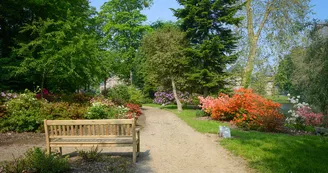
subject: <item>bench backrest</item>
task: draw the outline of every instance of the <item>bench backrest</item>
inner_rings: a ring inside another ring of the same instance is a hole
[[[135,132],[135,125],[136,127],[135,119],[102,119],[100,120],[44,120],[45,133],[47,138],[70,138],[74,137],[81,138],[92,138],[113,137],[123,137],[134,136]]]

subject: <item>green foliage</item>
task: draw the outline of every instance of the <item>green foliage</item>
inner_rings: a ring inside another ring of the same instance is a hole
[[[42,105],[40,112],[43,116],[44,115],[48,116],[48,118],[57,119],[82,119],[87,112],[87,106],[89,105],[75,103],[61,102],[43,102]]]
[[[226,65],[235,61],[237,57],[233,52],[236,48],[237,38],[229,27],[230,26],[238,25],[242,18],[236,18],[235,15],[237,11],[241,8],[241,5],[237,5],[237,0],[221,1],[222,0],[211,1],[178,0],[178,3],[184,8],[173,10],[174,14],[181,22],[181,29],[186,32],[186,38],[190,41],[191,45],[186,50],[191,59],[191,70],[188,75],[188,79],[193,90],[197,92],[203,92],[206,96],[210,90],[217,90],[224,87],[224,79],[226,78],[225,73]]]
[[[144,96],[141,90],[139,90],[133,86],[129,86],[128,88],[128,92],[130,96],[129,101],[127,102],[140,105],[142,104],[144,100]]]
[[[300,95],[309,103],[315,106],[319,110],[325,114],[328,114],[328,98],[327,94],[322,94],[328,92],[328,82],[326,77],[328,74],[326,69],[328,68],[328,52],[327,48],[328,44],[328,39],[325,34],[326,30],[326,27],[322,27],[319,25],[314,24],[313,30],[309,36],[311,43],[306,47],[297,47],[292,50],[290,54],[286,55],[282,61],[280,62],[278,72],[276,76],[277,82],[280,87],[280,89],[295,95]]]
[[[79,150],[78,151],[78,156],[82,158],[83,161],[90,162],[96,161],[100,159],[100,154],[102,150],[99,151],[98,146],[94,147],[93,145],[89,151]]]
[[[113,108],[110,108],[98,102],[94,103],[93,104],[90,108],[89,106],[87,113],[84,117],[88,119],[102,119],[113,118],[115,115],[115,110],[114,112]]]
[[[65,102],[74,103],[84,104],[89,103],[89,102],[91,99],[91,95],[90,95],[83,93],[73,93],[71,94],[64,94],[60,96],[60,100]]]
[[[2,114],[0,118],[0,127],[1,131],[14,131],[18,132],[35,131],[43,131],[43,119],[82,119],[87,112],[87,108],[88,104],[73,103],[63,102],[62,101],[56,102],[48,102],[44,100],[39,100],[35,98],[35,93],[26,90],[23,94],[19,94],[17,98],[13,98],[7,102],[1,108]],[[79,102],[80,99],[74,100]]]
[[[122,84],[120,84],[106,90],[106,96],[116,104],[119,105],[124,105],[128,103],[131,103],[141,105],[144,97],[141,91],[136,88],[133,86],[129,86]]]
[[[115,103],[119,105],[123,105],[127,103],[129,100],[130,99],[129,88],[127,85],[121,84],[119,85],[117,85],[107,90],[107,97]]]
[[[94,84],[94,80],[99,74],[99,68],[100,60],[97,56],[98,52],[98,42],[95,34],[90,31],[89,32],[82,29],[87,23],[80,17],[73,16],[69,10],[67,12],[67,19],[63,21],[50,19],[35,21],[30,24],[25,25],[22,29],[21,33],[33,33],[34,39],[27,43],[23,42],[19,44],[19,48],[16,51],[17,55],[23,58],[23,60],[18,67],[13,67],[15,75],[19,75],[34,72],[32,75],[36,78],[42,89],[46,81],[49,86],[56,86],[56,89],[61,89],[71,91],[84,87],[87,84]]]
[[[32,148],[34,149],[30,149],[24,154],[24,158],[15,159],[14,162],[6,162],[4,166],[4,169],[6,173],[17,173],[26,172],[47,173],[58,173],[67,172],[70,168],[70,166],[67,158],[62,158],[58,156],[55,156],[51,154],[50,155],[46,154],[44,150],[42,150],[39,148]]]
[[[26,164],[24,159],[20,158],[15,158],[14,156],[14,160],[11,162],[4,162],[0,164],[0,170],[5,172],[6,173],[22,173],[26,168]]]
[[[20,57],[18,58],[13,49],[20,47],[18,43],[27,43],[35,39],[35,33],[29,32],[21,32],[22,28],[29,24],[31,24],[40,20],[44,20],[49,19],[57,21],[63,21],[67,20],[67,10],[69,9],[72,16],[81,17],[84,21],[89,20],[92,11],[87,0],[60,0],[62,1],[52,0],[43,1],[35,0],[28,1],[14,0],[1,1],[0,12],[0,16],[3,16],[0,20],[1,25],[0,42],[0,88],[5,89],[24,90],[26,87],[31,89],[35,87],[37,81],[40,81],[40,76],[37,75],[35,71],[29,71],[18,76],[12,76],[13,69],[10,67],[15,67],[20,65],[24,58]],[[95,27],[80,27],[80,29],[87,28],[91,29]],[[62,42],[58,42],[58,44],[65,44]],[[69,34],[64,36],[69,37]],[[52,36],[48,38],[51,39]]]
[[[197,110],[196,113],[196,117],[203,117],[208,116],[208,114],[202,110]]]
[[[133,1],[127,0],[112,0],[105,3],[101,8],[99,15],[99,19],[102,24],[101,28],[104,34],[104,41],[106,49],[112,52],[115,52],[114,60],[112,62],[114,63],[115,71],[117,75],[124,79],[128,79],[130,77],[130,72],[134,72],[135,68],[135,61],[138,47],[140,46],[140,41],[142,37],[147,31],[152,29],[148,26],[143,24],[147,19],[145,15],[141,13],[142,10],[149,7],[153,0],[137,0]]]
[[[43,173],[57,173],[64,172],[68,171],[70,167],[67,158],[62,158],[59,156],[55,156],[51,154],[49,155],[43,150],[39,148],[35,148],[27,151],[24,155],[25,155],[25,159],[24,159],[28,168],[36,172]]]
[[[1,131],[15,131],[19,132],[28,131],[32,131],[41,130],[40,127],[46,117],[42,115],[40,111],[42,103],[38,100],[35,98],[35,94],[27,90],[26,89],[25,93],[21,94],[16,98],[9,101],[5,104],[7,111],[6,115],[2,118],[0,120],[0,127]]]
[[[171,88],[171,80],[181,80],[185,73],[186,67],[189,63],[188,57],[185,56],[184,51],[187,45],[187,42],[184,38],[185,34],[179,30],[175,25],[168,24],[148,34],[143,38],[142,43],[142,51],[145,56],[145,64],[144,62],[145,70],[145,77],[147,83],[151,83],[157,87],[162,86]]]
[[[293,62],[293,60],[294,62],[296,57],[302,57],[304,53],[304,49],[300,47],[299,47],[292,49],[290,53],[285,56],[279,63],[278,68],[278,70],[275,76],[275,82],[278,86],[281,93],[287,93],[296,94],[295,87],[292,82],[293,80],[293,73],[295,70],[295,68],[297,68]]]

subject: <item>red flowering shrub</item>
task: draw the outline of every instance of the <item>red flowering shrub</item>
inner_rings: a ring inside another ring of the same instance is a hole
[[[128,115],[129,118],[133,118],[134,113],[135,115],[135,117],[138,118],[142,113],[141,107],[137,104],[127,103],[129,104],[125,104],[127,105],[125,106],[129,108]]]
[[[87,105],[74,103],[62,102],[57,102],[51,103],[43,102],[42,105],[40,112],[44,115],[48,115],[52,116],[53,119],[83,119],[84,116],[87,112]]]
[[[234,95],[231,97],[225,94],[220,94],[218,98],[213,98],[209,97],[205,98],[200,97],[200,101],[202,109],[206,112],[211,114],[212,119],[230,121],[239,127],[247,129],[259,129],[269,131],[279,130],[279,127],[282,123],[283,115],[279,113],[280,104],[264,98],[256,94],[250,89],[239,88],[241,89],[235,90]]]

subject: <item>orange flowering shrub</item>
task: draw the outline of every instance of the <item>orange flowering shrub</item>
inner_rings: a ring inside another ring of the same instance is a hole
[[[202,109],[206,112],[211,114],[212,119],[229,121],[239,127],[247,129],[254,129],[259,130],[272,131],[279,130],[282,123],[283,115],[279,111],[281,105],[270,100],[264,98],[256,94],[250,89],[241,88],[234,91],[234,96],[230,97],[227,95],[221,93],[217,98],[204,98],[200,97],[200,101]]]

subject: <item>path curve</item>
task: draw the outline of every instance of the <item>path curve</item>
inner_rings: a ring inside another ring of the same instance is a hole
[[[145,107],[144,114],[145,119],[141,133],[141,153],[136,167],[138,172],[172,173],[235,173],[253,172],[246,165],[245,161],[232,155],[218,144],[216,137],[209,135],[202,134],[196,131],[189,126],[182,120],[172,113],[158,108]]]

